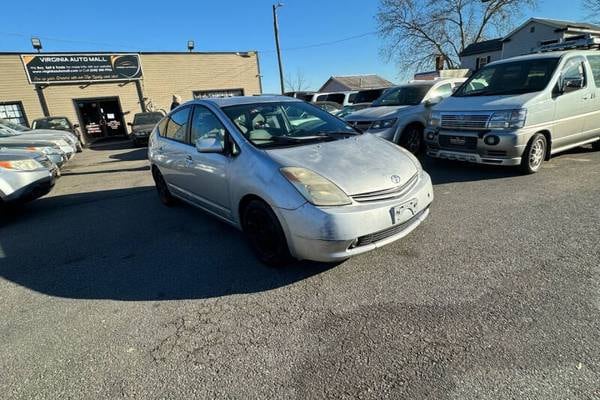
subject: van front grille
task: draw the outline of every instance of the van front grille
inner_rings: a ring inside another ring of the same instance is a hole
[[[487,125],[490,115],[488,114],[442,114],[441,121],[441,129],[472,130],[482,130],[487,129]]]

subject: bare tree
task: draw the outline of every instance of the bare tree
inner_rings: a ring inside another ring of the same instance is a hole
[[[295,75],[286,74],[285,80],[285,84],[288,91],[307,91],[309,87],[309,84],[305,78],[304,74],[301,70],[297,70]]]
[[[600,0],[584,0],[583,3],[584,9],[592,14],[591,17],[594,18],[598,19],[600,16]]]
[[[457,68],[460,64],[459,55],[469,44],[485,40],[497,35],[505,34],[514,26],[515,18],[520,17],[525,9],[535,6],[537,0],[381,0],[377,17],[380,33],[388,42],[383,51],[390,59],[395,59],[403,69],[419,69],[433,66],[436,58],[441,55],[447,68]]]

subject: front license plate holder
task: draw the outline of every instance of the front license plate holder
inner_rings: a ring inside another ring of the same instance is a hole
[[[392,222],[394,225],[399,223],[400,221],[404,221],[417,214],[416,213],[418,204],[418,200],[415,198],[401,204],[397,206],[391,207],[390,213],[392,218]]]

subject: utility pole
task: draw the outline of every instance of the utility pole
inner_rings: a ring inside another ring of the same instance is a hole
[[[281,56],[281,52],[279,40],[279,27],[278,22],[277,9],[283,6],[283,3],[278,2],[277,4],[273,4],[273,12],[274,30],[275,38],[279,69],[280,80],[281,94],[285,94],[284,75]]]

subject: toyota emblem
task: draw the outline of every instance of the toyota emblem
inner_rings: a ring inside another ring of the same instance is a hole
[[[391,177],[391,181],[395,184],[400,184],[401,180],[400,176],[396,175],[392,175]]]

